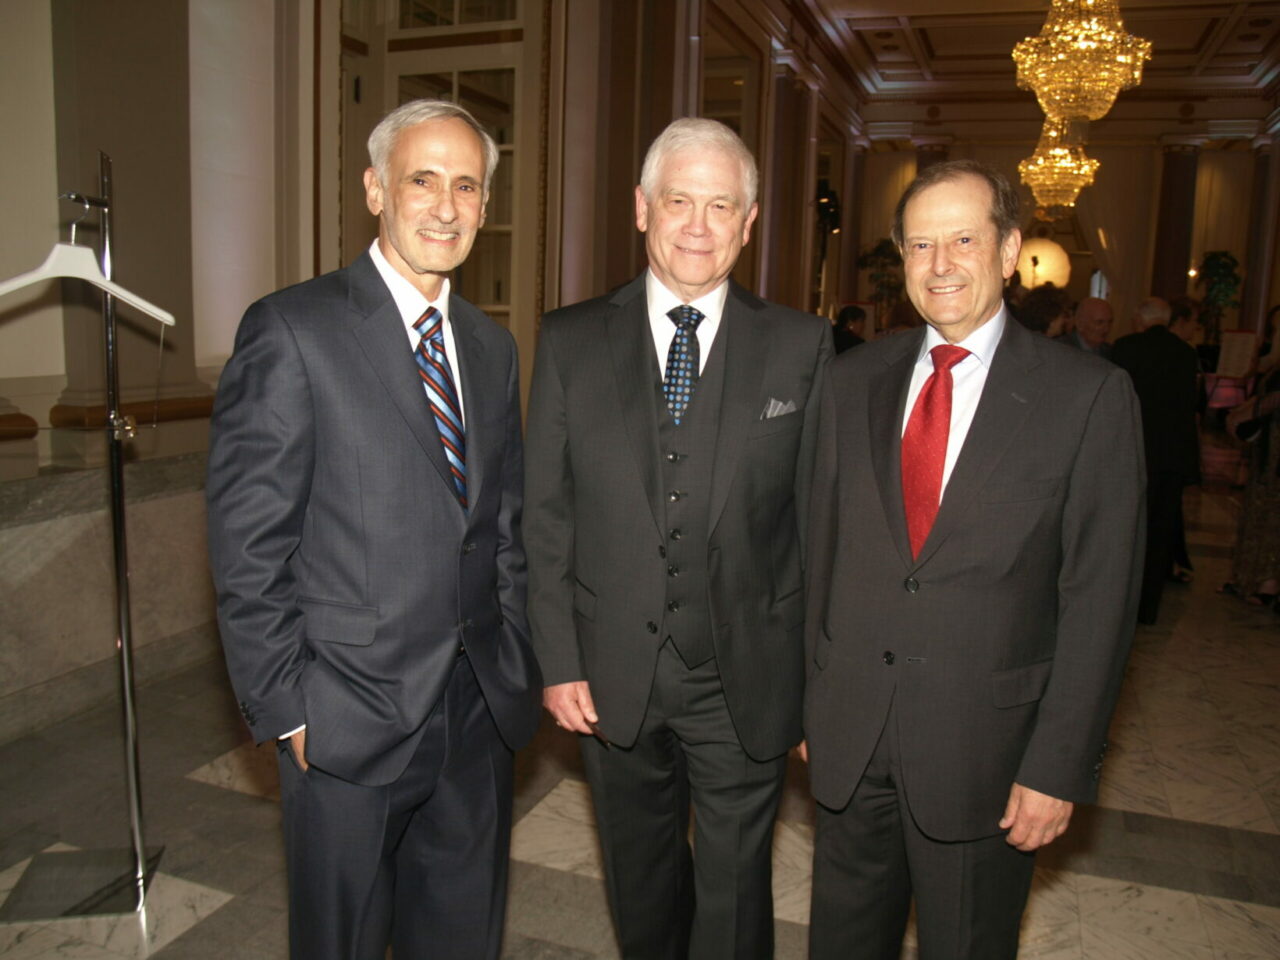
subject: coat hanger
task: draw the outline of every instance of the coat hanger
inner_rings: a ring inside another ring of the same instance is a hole
[[[59,242],[55,243],[46,260],[37,268],[0,283],[0,297],[39,282],[63,277],[82,279],[100,288],[122,302],[166,325],[173,326],[175,322],[174,316],[105,277],[98,263],[92,248],[75,243],[75,231],[83,216],[71,224],[71,243]],[[86,215],[90,204],[85,201]]]

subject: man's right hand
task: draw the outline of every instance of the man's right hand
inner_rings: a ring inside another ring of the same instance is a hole
[[[298,731],[289,737],[289,746],[300,769],[305,773],[309,766],[305,758],[305,741],[306,731],[304,729]]]
[[[595,709],[587,681],[574,681],[544,687],[543,705],[562,728],[583,734],[592,735],[593,731],[590,725],[598,722],[599,718]]]

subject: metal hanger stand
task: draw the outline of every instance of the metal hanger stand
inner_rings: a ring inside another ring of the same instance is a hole
[[[126,535],[123,444],[136,431],[133,418],[120,415],[115,297],[102,293],[105,338],[106,382],[106,432],[116,593],[117,641],[131,846],[127,849],[49,851],[36,855],[0,909],[0,921],[8,922],[103,914],[144,913],[148,886],[164,847],[147,850],[144,839],[133,665],[133,652]],[[108,155],[100,151],[100,195],[95,198],[71,193],[66,198],[99,210],[102,236],[101,268],[107,280],[112,278],[111,220],[112,162]]]

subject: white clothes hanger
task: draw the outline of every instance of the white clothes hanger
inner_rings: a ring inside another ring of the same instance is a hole
[[[37,268],[0,283],[0,297],[41,281],[65,277],[85,280],[107,292],[117,299],[168,326],[172,326],[176,323],[172,314],[149,302],[105,277],[98,263],[92,248],[74,243],[75,229],[73,224],[71,243],[59,242],[55,243],[46,260]]]

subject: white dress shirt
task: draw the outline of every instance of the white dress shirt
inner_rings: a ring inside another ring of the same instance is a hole
[[[646,274],[646,296],[648,313],[660,372],[665,372],[670,346],[677,329],[676,325],[667,314],[671,309],[684,305],[683,301],[663,285],[650,269]],[[722,318],[728,290],[728,282],[724,281],[710,293],[688,303],[704,315],[695,330],[699,346],[699,374],[704,370],[714,339]]]
[[[953,390],[950,426],[940,494],[940,502],[973,420],[997,348],[1007,321],[1006,308],[1002,305],[995,316],[972,332],[966,339],[956,345],[968,350],[970,354],[952,368]],[[902,425],[904,434],[919,394],[934,368],[930,351],[936,346],[948,342],[930,325],[913,368]]]
[[[369,249],[374,264],[391,293],[405,327],[411,349],[416,354],[421,338],[413,326],[429,306],[435,307],[444,319],[442,328],[445,348],[458,397],[459,407],[465,429],[465,412],[460,368],[448,308],[450,282],[447,277],[443,280],[440,292],[435,300],[430,301],[388,262],[375,239]]]

